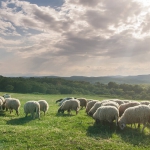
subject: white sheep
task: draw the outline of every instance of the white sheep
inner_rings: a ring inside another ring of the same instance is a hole
[[[4,110],[5,109],[4,106],[5,100],[3,96],[0,96],[0,110]]]
[[[113,100],[109,100],[117,103],[120,105],[125,103],[124,102],[123,100],[115,99]]]
[[[63,114],[65,110],[66,111],[67,110],[70,115],[71,110],[75,110],[76,111],[76,115],[77,115],[80,108],[80,101],[79,101],[76,99],[69,99],[71,100],[64,101],[60,107],[59,106],[58,113],[62,112]]]
[[[132,101],[130,100],[121,100],[125,103],[130,103]]]
[[[119,108],[119,104],[113,101],[109,101],[107,102],[103,102],[101,106],[113,106],[117,108],[118,109]]]
[[[0,110],[2,110],[3,104],[3,102],[1,98],[0,100]]]
[[[86,110],[85,110],[87,114],[88,114],[88,113],[92,107],[93,107],[96,102],[98,102],[98,100],[92,100],[88,102],[86,108]]]
[[[27,115],[24,117],[28,117],[26,116],[30,113],[32,118],[35,119],[35,117],[38,117],[40,120],[40,104],[36,101],[27,101],[24,105],[24,113]]]
[[[7,111],[9,108],[10,112],[10,115],[13,110],[14,109],[15,110],[17,115],[19,115],[19,109],[21,105],[20,100],[15,98],[6,98],[5,101],[4,105]]]
[[[120,119],[119,118],[118,124],[120,128],[121,129],[123,130],[125,128],[126,124],[132,124],[139,123],[137,124],[143,123],[142,133],[146,125],[146,123],[150,121],[150,107],[146,105],[139,105],[137,106],[131,107],[126,109]]]
[[[107,122],[112,123],[115,119],[116,125],[117,127],[117,124],[119,116],[119,112],[117,108],[113,106],[103,106],[99,107],[93,115],[93,120],[94,118],[96,123],[100,121],[100,122],[105,121],[109,121]]]
[[[44,112],[44,116],[45,114],[48,110],[49,109],[49,105],[46,100],[39,100],[38,102],[40,105],[40,111],[43,111]]]
[[[96,111],[102,104],[102,102],[98,101],[98,103],[97,101],[89,111],[88,114],[89,116],[93,116],[93,115]]]
[[[143,105],[149,105],[150,103],[150,101],[141,101],[140,104]]]
[[[119,107],[119,116],[123,116],[122,115],[127,108],[132,107],[139,105],[140,105],[140,103],[135,101],[132,101],[132,102],[121,104]]]

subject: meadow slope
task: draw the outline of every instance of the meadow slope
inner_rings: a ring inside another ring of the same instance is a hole
[[[1,132],[0,141],[0,150],[54,150],[95,150],[99,149],[106,150],[133,150],[150,149],[150,127],[149,125],[145,128],[144,133],[141,133],[142,124],[140,129],[135,129],[128,126],[122,131],[115,127],[115,122],[112,129],[109,129],[109,126],[99,125],[94,125],[94,120],[85,113],[85,108],[79,111],[78,115],[75,115],[75,112],[73,110],[71,115],[68,115],[65,111],[65,114],[57,114],[58,106],[55,102],[58,99],[63,98],[68,96],[77,97],[84,97],[88,99],[96,99],[100,100],[109,98],[111,97],[104,97],[84,95],[53,95],[31,94],[23,94],[11,93],[11,96],[17,98],[21,101],[21,105],[20,112],[19,116],[16,116],[14,111],[11,115],[9,112],[1,111],[0,116],[0,134]],[[45,99],[49,103],[50,107],[48,111],[44,117],[43,112],[41,112],[41,119],[32,120],[30,114],[26,119],[23,109],[24,103],[29,100],[38,100]],[[0,92],[0,96],[5,93]]]

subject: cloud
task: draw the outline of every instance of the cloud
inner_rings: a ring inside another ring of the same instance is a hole
[[[100,1],[96,0],[91,1],[83,0],[77,0],[75,1],[67,0],[57,8],[50,5],[49,6],[38,4],[38,2],[33,4],[31,1],[8,0],[1,2],[0,13],[0,49],[3,50],[0,54],[2,59],[0,64],[15,66],[15,68],[11,70],[14,74],[22,74],[20,73],[38,75],[61,75],[65,76],[74,75],[80,75],[95,76],[115,74],[133,74],[142,72],[147,74],[148,70],[145,66],[150,63],[149,60],[150,53],[149,49],[150,35],[149,29],[150,19],[150,12],[149,7],[140,1],[124,0],[117,0],[113,2],[110,0],[104,0]],[[8,69],[6,70],[1,66],[4,70],[4,74],[10,74]],[[137,68],[137,64],[141,64],[142,65]]]

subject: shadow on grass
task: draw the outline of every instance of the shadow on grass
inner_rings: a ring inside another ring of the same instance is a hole
[[[110,126],[108,123],[100,124],[98,124],[94,123],[93,125],[88,127],[87,132],[87,136],[89,136],[95,138],[101,138],[106,139],[112,137],[112,134],[116,132],[118,129],[115,125],[115,123],[112,124],[111,129]]]
[[[56,113],[56,116],[59,117],[67,117],[76,116],[76,114],[70,114],[66,113],[68,114],[64,113],[65,114],[61,113]]]
[[[150,133],[150,128],[148,125],[145,129],[143,133],[141,133],[143,125],[142,124],[140,128],[136,128],[132,127],[132,129],[130,125],[129,125],[123,130],[119,129],[119,127],[116,127],[115,124],[115,122],[110,130],[110,128],[108,124],[103,125],[101,124],[95,124],[94,122],[94,124],[88,127],[87,132],[87,136],[93,137],[95,139],[108,139],[112,138],[113,140],[113,136],[115,136],[120,139],[127,143],[133,144],[135,146],[141,146],[141,145],[145,147],[147,144],[147,146],[149,145]]]
[[[6,112],[1,110],[0,112],[0,116],[5,116],[6,114]]]
[[[25,124],[33,120],[30,115],[29,117],[28,115],[28,117],[17,118],[9,120],[7,122],[8,125],[20,125]]]

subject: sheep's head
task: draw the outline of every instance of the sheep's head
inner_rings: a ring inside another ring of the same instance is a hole
[[[118,122],[118,124],[121,130],[123,130],[126,126],[126,124],[124,123]]]
[[[90,111],[89,110],[88,115],[92,117],[93,115],[94,114]]]
[[[64,113],[64,111],[65,110],[61,109],[61,107],[58,109],[58,113],[61,113],[59,112]]]

